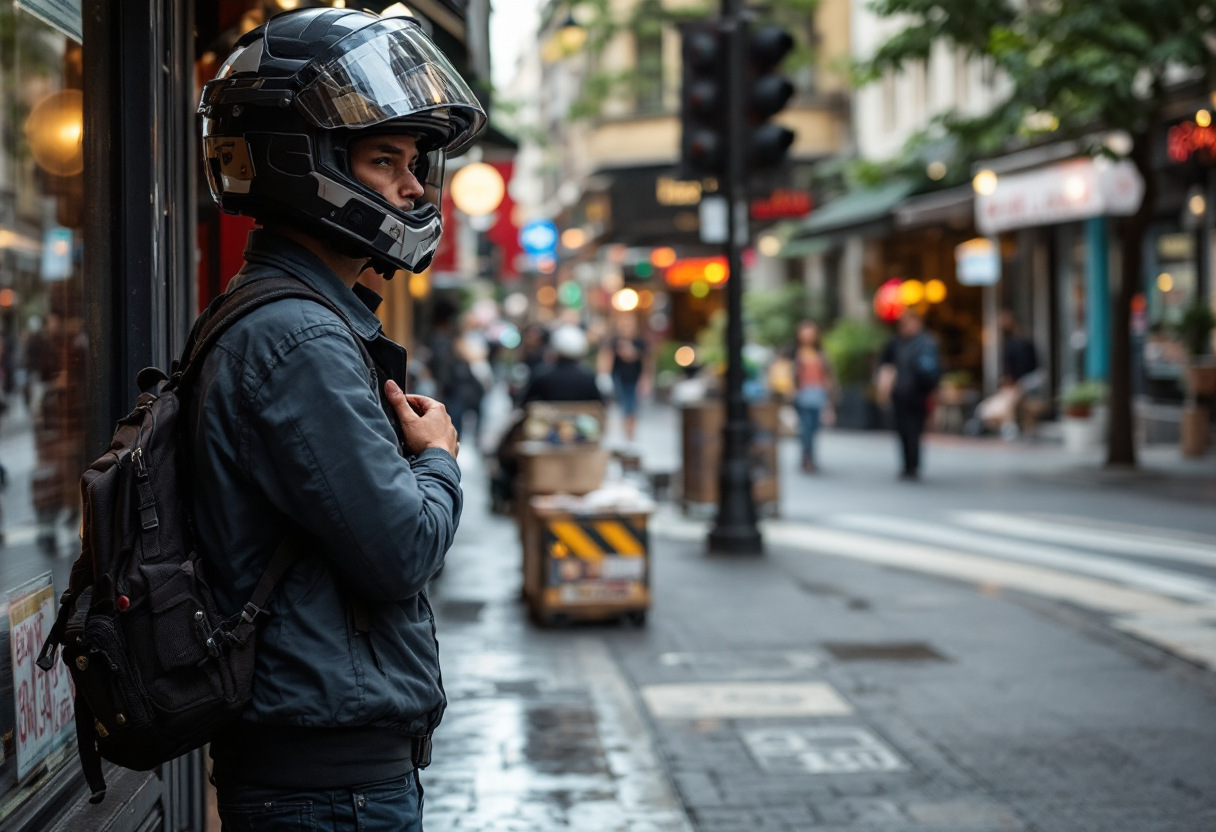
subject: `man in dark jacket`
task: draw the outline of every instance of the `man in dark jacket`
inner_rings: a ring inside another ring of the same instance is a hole
[[[902,453],[903,468],[900,474],[900,479],[913,480],[919,479],[921,438],[926,423],[928,400],[936,387],[940,376],[940,367],[937,344],[925,330],[922,319],[913,311],[907,309],[899,319],[896,333],[885,346],[880,358],[880,389],[880,393],[889,398]]]
[[[253,233],[233,288],[271,277],[291,277],[327,299],[341,314],[306,298],[281,299],[252,311],[225,333],[207,358],[189,411],[197,536],[219,607],[238,614],[281,540],[298,548],[296,560],[276,588],[258,640],[252,703],[210,744],[223,829],[395,832],[421,829],[422,801],[417,771],[429,761],[430,738],[445,708],[433,619],[425,590],[453,541],[462,506],[455,429],[439,401],[405,394],[405,352],[385,337],[374,311],[380,299],[356,281],[365,268],[418,271],[428,266],[443,226],[437,203],[443,153],[471,140],[485,119],[466,85],[414,22],[334,9],[310,9],[278,16],[245,36],[203,95],[204,145],[212,194],[224,211],[253,215],[264,226]],[[368,368],[359,341],[374,361]]]
[[[585,333],[575,325],[565,324],[552,335],[551,346],[557,360],[551,365],[541,365],[521,395],[520,405],[535,401],[571,402],[580,401],[593,401],[602,402],[602,395],[597,386],[594,372],[583,363],[588,353],[588,342]]]

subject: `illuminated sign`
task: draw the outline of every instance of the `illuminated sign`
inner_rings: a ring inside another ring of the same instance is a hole
[[[1128,216],[1135,214],[1142,202],[1145,186],[1143,178],[1133,163],[1125,160],[1115,162],[1104,158],[1081,158],[1025,172],[1000,176],[992,186],[977,191],[975,199],[975,219],[978,230],[985,236],[992,236],[1004,231],[1069,222],[1105,215]]]
[[[702,189],[701,182],[678,180],[671,177],[661,176],[656,179],[656,200],[660,206],[689,206],[696,205],[701,201]]]
[[[754,220],[765,221],[802,217],[810,213],[813,207],[813,199],[808,191],[780,188],[775,190],[767,197],[753,200],[751,204],[751,214]]]
[[[1216,128],[1211,125],[1201,126],[1190,120],[1175,125],[1168,130],[1167,137],[1167,153],[1170,160],[1175,163],[1185,163],[1199,156],[1206,162],[1216,158]]]
[[[671,287],[689,287],[698,282],[714,285],[722,283],[726,280],[729,271],[726,257],[681,258],[667,268],[665,276],[667,285]]]

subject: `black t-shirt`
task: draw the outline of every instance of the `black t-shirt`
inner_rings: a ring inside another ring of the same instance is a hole
[[[627,339],[617,337],[612,340],[613,361],[612,375],[621,382],[627,384],[636,384],[641,377],[646,346],[645,341],[639,337]],[[623,353],[627,356],[632,355],[632,358],[623,357]]]
[[[1003,348],[1003,374],[1016,382],[1038,369],[1037,353],[1034,344],[1029,339],[1019,335],[1011,335],[1006,338]]]

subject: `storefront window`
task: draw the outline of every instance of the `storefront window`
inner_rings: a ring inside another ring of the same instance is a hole
[[[1176,329],[1186,308],[1198,298],[1198,283],[1195,233],[1174,228],[1150,238],[1151,249],[1147,253],[1151,271],[1146,288],[1148,332],[1144,347],[1144,367],[1150,393],[1156,397],[1172,398],[1182,395],[1180,385],[1187,362],[1186,350],[1177,336]]]
[[[0,820],[9,815],[55,772],[75,759],[71,683],[62,665],[46,675],[33,664],[53,617],[78,546],[79,506],[77,483],[89,455],[84,440],[84,363],[89,351],[82,307],[81,253],[83,190],[81,47],[76,41],[9,0],[0,0],[0,641]]]

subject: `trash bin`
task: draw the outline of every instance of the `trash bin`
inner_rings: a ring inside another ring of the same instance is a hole
[[[685,514],[700,517],[713,517],[718,505],[719,471],[722,454],[722,434],[725,421],[725,403],[719,399],[684,405],[681,410],[683,474],[681,504]],[[754,428],[748,451],[752,481],[752,494],[758,513],[763,516],[776,516],[779,512],[778,459],[778,441],[780,429],[780,404],[774,400],[749,404],[749,417]]]
[[[579,499],[557,495],[533,497],[528,501],[526,522],[522,523],[524,566],[524,598],[535,621],[544,624],[623,618],[639,625],[644,624],[650,603],[648,520],[652,508],[635,506],[584,506]]]

